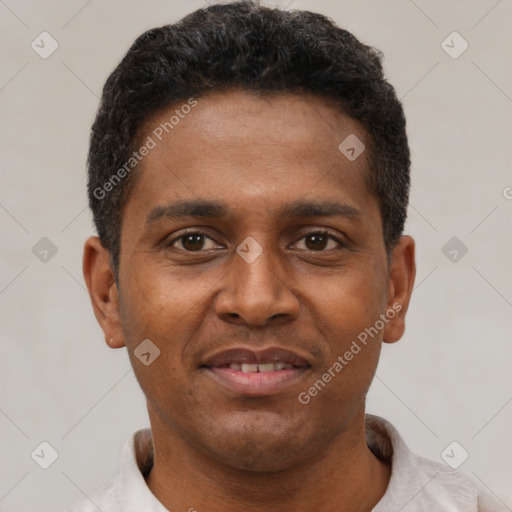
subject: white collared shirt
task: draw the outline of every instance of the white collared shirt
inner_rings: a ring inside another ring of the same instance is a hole
[[[388,421],[376,416],[366,415],[366,432],[368,445],[378,458],[391,463],[391,477],[385,494],[374,508],[373,512],[503,512],[509,509],[489,494],[479,491],[471,479],[459,472],[453,470],[446,465],[423,458],[410,451],[394,427]],[[123,449],[120,474],[112,480],[70,508],[66,512],[117,512],[169,512],[152,493],[145,482],[145,474],[152,443],[150,429],[142,429],[133,434],[127,441]]]

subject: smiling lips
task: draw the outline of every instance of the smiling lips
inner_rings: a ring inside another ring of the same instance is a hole
[[[217,382],[235,393],[250,396],[261,396],[275,394],[297,381],[310,366],[306,360],[293,352],[285,349],[271,348],[256,352],[245,348],[222,351],[209,358],[203,366]]]

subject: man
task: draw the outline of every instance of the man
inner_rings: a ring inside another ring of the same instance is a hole
[[[89,158],[89,199],[99,237],[91,237],[84,246],[84,273],[94,311],[111,348],[127,347],[135,374],[146,397],[151,428],[137,432],[125,445],[120,475],[72,509],[76,511],[297,511],[498,511],[466,476],[412,454],[388,421],[365,414],[365,398],[375,372],[382,342],[392,343],[401,339],[415,275],[414,240],[402,235],[408,202],[410,161],[402,107],[383,76],[379,54],[319,14],[265,8],[252,1],[212,6],[195,12],[176,24],[152,30],[140,36],[107,81],[91,136]]]

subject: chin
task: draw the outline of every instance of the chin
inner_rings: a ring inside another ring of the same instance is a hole
[[[208,439],[203,439],[203,445],[210,454],[220,462],[239,470],[255,472],[273,472],[285,470],[297,463],[304,457],[313,456],[314,452],[308,454],[307,447],[316,444],[313,439],[308,439],[304,423],[285,426],[282,417],[278,425],[273,422],[266,422],[261,418],[250,425],[246,419],[237,425],[232,422],[222,425],[217,425],[209,431]]]

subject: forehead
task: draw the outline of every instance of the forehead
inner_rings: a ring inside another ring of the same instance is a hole
[[[128,202],[145,203],[149,209],[174,199],[209,198],[222,200],[242,209],[252,207],[257,201],[265,212],[275,206],[282,210],[283,203],[305,198],[343,199],[346,204],[371,201],[366,185],[368,173],[368,137],[360,123],[344,114],[338,106],[324,99],[308,95],[257,96],[244,91],[233,91],[221,94],[217,93],[176,104],[156,114],[145,123],[141,139],[143,144],[151,139],[152,148],[139,164],[137,183]],[[184,106],[196,103],[193,108]]]

